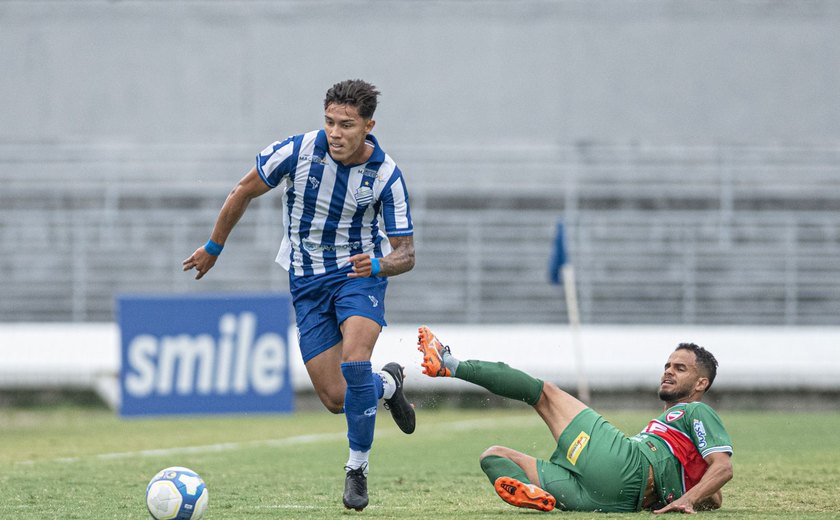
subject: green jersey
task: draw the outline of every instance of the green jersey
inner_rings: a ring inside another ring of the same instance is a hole
[[[706,472],[708,465],[704,458],[710,454],[719,452],[732,454],[732,443],[718,415],[711,407],[701,402],[676,404],[648,424],[643,431],[630,439],[640,443],[641,450],[652,466],[658,495],[663,505],[671,502],[696,485]]]

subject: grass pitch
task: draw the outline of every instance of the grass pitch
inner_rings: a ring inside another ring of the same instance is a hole
[[[487,447],[497,443],[547,458],[554,446],[547,429],[530,409],[526,408],[467,410],[418,410],[418,430],[411,436],[403,436],[381,408],[369,479],[371,505],[362,513],[344,510],[341,499],[346,448],[344,417],[322,412],[302,412],[289,416],[252,416],[122,420],[107,410],[74,408],[0,410],[0,518],[31,519],[148,519],[144,503],[145,485],[158,470],[173,465],[187,466],[203,475],[211,495],[206,519],[299,518],[499,518],[509,515],[546,515],[509,506],[498,499],[478,465],[478,456]],[[723,509],[701,515],[724,519],[827,519],[840,517],[840,413],[766,413],[722,412],[722,417],[733,439],[735,478],[724,489]],[[647,413],[603,412],[610,421],[627,433],[637,433],[657,411]],[[650,513],[612,514],[552,512],[573,519],[613,519],[650,517]]]

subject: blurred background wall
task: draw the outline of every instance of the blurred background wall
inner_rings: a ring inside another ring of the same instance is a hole
[[[243,1],[205,2],[37,1],[1,4],[3,62],[2,138],[5,143],[150,144],[254,147],[321,122],[323,93],[333,82],[350,77],[365,77],[383,89],[378,132],[389,146],[556,144],[590,139],[613,142],[640,141],[682,144],[809,142],[832,142],[840,136],[838,7],[832,0],[701,2],[611,0],[605,1]]]
[[[557,323],[566,315],[560,291],[546,282],[555,222],[564,220],[578,277],[583,322],[605,324],[699,324],[836,325],[840,314],[840,26],[840,4],[828,0],[715,2],[641,1],[300,1],[152,2],[37,1],[0,3],[0,237],[0,322],[111,322],[114,294],[139,291],[168,292],[286,289],[286,273],[272,262],[282,234],[279,192],[258,199],[235,231],[214,271],[200,283],[181,271],[179,262],[205,241],[227,192],[252,164],[254,155],[271,142],[321,125],[323,94],[333,82],[363,77],[383,90],[374,133],[406,173],[416,226],[417,268],[391,283],[388,317],[393,323]]]

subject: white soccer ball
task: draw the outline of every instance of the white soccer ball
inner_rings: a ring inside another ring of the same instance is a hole
[[[170,467],[160,471],[152,478],[147,487],[146,494],[146,502],[148,510],[152,517],[157,520],[200,520],[204,515],[208,504],[209,494],[204,481],[196,472],[184,467]]]

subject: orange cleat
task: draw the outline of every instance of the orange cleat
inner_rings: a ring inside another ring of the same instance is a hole
[[[509,477],[499,477],[495,482],[494,486],[495,490],[502,500],[514,506],[518,507],[534,509],[541,511],[550,511],[554,509],[556,504],[556,500],[551,494],[532,484],[526,484],[516,479]]]
[[[449,351],[449,347],[443,345],[435,336],[427,326],[421,326],[418,330],[418,350],[423,353],[423,360],[421,364],[423,368],[423,373],[430,377],[451,377],[451,371],[443,365],[442,358],[443,353]]]

